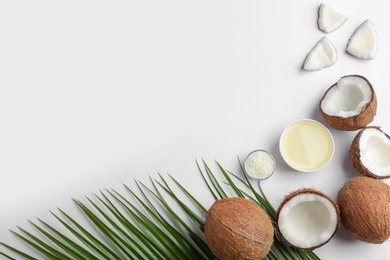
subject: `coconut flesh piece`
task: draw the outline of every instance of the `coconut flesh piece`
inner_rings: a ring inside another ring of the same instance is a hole
[[[376,57],[378,41],[377,38],[377,34],[374,28],[374,26],[370,20],[367,20],[361,24],[351,37],[347,45],[347,52],[354,56],[358,58],[365,59],[373,59]]]
[[[346,16],[340,13],[328,5],[322,3],[319,8],[318,15],[318,25],[319,29],[327,33],[331,32],[337,29],[343,25],[347,20]]]
[[[351,158],[356,169],[363,174],[369,177],[380,178],[390,178],[390,137],[377,127],[367,127],[362,129],[356,137],[352,145],[350,153],[351,153]]]
[[[337,204],[324,194],[318,191],[311,189],[301,189],[287,196],[277,211],[277,215],[278,229],[283,238],[289,245],[302,250],[311,250],[321,246],[328,242],[333,237],[339,226],[339,212]]]
[[[336,62],[338,58],[337,55],[337,51],[335,47],[327,37],[323,37],[313,48],[308,54],[304,62],[303,69],[310,71],[317,70],[328,67],[332,65]]]

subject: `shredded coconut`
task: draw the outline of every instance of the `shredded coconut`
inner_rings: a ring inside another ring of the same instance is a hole
[[[275,162],[273,158],[268,152],[261,150],[257,150],[249,154],[245,162],[245,170],[250,177],[259,179],[263,179],[267,178],[274,172],[275,166]]]

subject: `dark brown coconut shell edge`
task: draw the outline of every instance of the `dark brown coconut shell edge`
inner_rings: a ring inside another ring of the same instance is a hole
[[[286,196],[285,197],[283,201],[278,208],[276,212],[276,218],[275,216],[276,224],[276,229],[275,231],[278,237],[281,239],[288,245],[302,251],[311,251],[324,245],[330,241],[336,233],[338,229],[340,226],[340,211],[338,206],[337,203],[328,196],[322,192],[315,189],[309,188],[303,188],[295,191],[291,193]],[[337,224],[334,232],[327,241],[318,245],[309,248],[305,248],[299,247],[291,243],[286,239],[283,236],[279,229],[278,225],[279,219],[279,215],[281,210],[286,203],[294,197],[303,194],[313,194],[318,195],[324,197],[330,201],[334,207],[336,211],[337,215]]]
[[[322,108],[322,103],[325,97],[328,93],[330,89],[337,85],[337,82],[332,85],[325,93],[321,99],[319,106],[319,110],[321,114],[327,123],[334,128],[340,130],[349,131],[353,131],[358,130],[366,126],[371,122],[372,122],[376,114],[377,108],[377,99],[376,94],[373,88],[371,83],[364,76],[358,75],[347,75],[340,78],[349,77],[359,77],[366,81],[372,92],[372,97],[370,101],[364,106],[359,114],[351,117],[345,117],[347,118],[336,116],[332,116],[328,115],[322,111],[321,106]]]
[[[353,140],[349,151],[351,160],[354,168],[360,173],[368,177],[374,178],[377,179],[381,179],[390,178],[390,175],[384,176],[379,176],[369,170],[361,163],[360,148],[360,138],[364,131],[368,129],[375,129],[379,131],[386,136],[386,138],[390,139],[390,136],[385,133],[377,126],[367,126],[360,130]]]

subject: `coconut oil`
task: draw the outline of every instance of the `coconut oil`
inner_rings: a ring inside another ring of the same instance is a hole
[[[333,155],[334,147],[334,141],[328,129],[320,123],[313,120],[308,119],[298,121],[292,124],[285,129],[280,140],[280,148],[282,156],[287,163],[293,168],[300,171],[313,171],[318,170],[323,167],[329,162]]]

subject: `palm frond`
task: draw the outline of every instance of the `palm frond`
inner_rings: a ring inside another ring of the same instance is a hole
[[[54,259],[202,259],[216,259],[203,239],[204,217],[207,213],[207,208],[172,176],[168,174],[169,180],[158,173],[159,179],[151,179],[151,187],[135,180],[139,193],[124,185],[127,195],[122,194],[114,190],[101,191],[92,197],[85,197],[85,202],[75,199],[73,201],[91,225],[93,230],[89,230],[59,208],[60,215],[50,212],[57,222],[68,234],[38,218],[38,223],[30,222],[35,234],[19,227],[17,231],[12,231],[22,242],[35,251],[37,256],[33,256],[3,242],[0,242],[1,250],[0,255],[8,259],[14,259],[11,254],[30,260],[39,258]],[[235,196],[249,199],[259,204],[275,223],[275,210],[269,202],[260,186],[255,188],[244,173],[241,163],[242,177],[225,170],[217,161],[216,166],[224,180],[220,181],[203,159],[201,164],[196,160],[197,167],[211,198],[215,200],[228,197],[229,191]],[[298,251],[287,246],[275,236],[275,241],[269,253],[265,259],[269,260],[286,259],[301,259],[316,260],[320,259],[315,253]],[[184,198],[191,203],[184,203]]]
[[[76,239],[77,239],[88,248],[90,249],[90,253],[101,259],[121,259],[120,256],[115,253],[112,249],[91,233],[87,230],[71,217],[66,213],[60,209],[58,209],[64,217],[64,220],[52,212],[51,213],[67,230],[73,234]],[[66,221],[69,221],[72,225],[67,224]],[[63,238],[64,242],[66,240]]]

